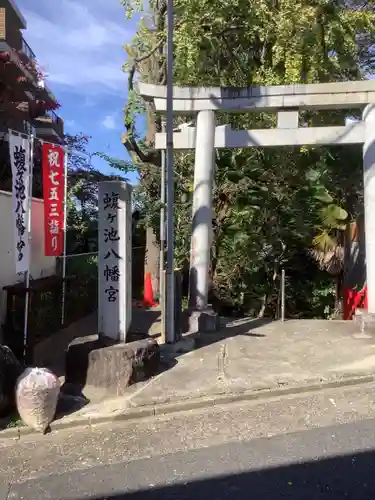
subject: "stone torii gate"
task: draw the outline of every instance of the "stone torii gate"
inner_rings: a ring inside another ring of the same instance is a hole
[[[368,292],[368,312],[375,314],[375,80],[338,83],[239,88],[173,88],[173,115],[196,116],[196,127],[186,127],[173,134],[174,149],[179,150],[195,149],[194,187],[190,268],[193,279],[190,291],[192,306],[203,311],[207,306],[210,253],[212,241],[212,195],[215,161],[214,156],[215,148],[236,148],[319,145],[363,144],[367,288]],[[350,109],[363,109],[363,120],[342,126],[299,127],[299,110]],[[224,112],[264,112],[277,114],[277,128],[233,131],[230,126],[216,126],[215,114]],[[163,114],[167,112],[167,88],[162,86],[140,83],[139,90],[144,99],[153,101],[157,112]],[[166,133],[158,133],[155,140],[155,148],[159,150],[166,149]]]

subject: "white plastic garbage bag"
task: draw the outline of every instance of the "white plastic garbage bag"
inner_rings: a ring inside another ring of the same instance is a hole
[[[29,426],[40,432],[45,433],[53,419],[55,415],[60,389],[59,379],[50,371],[44,368],[27,368],[17,380],[16,391],[16,396],[17,408],[20,416],[24,423]]]

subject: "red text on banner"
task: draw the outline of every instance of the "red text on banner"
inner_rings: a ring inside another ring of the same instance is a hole
[[[64,147],[58,146],[44,143],[42,147],[43,188],[44,200],[44,217],[45,239],[45,256],[59,256],[63,253],[64,235],[64,196],[65,192],[64,185]]]

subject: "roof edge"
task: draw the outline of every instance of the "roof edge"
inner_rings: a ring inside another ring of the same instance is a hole
[[[19,18],[22,24],[23,29],[26,29],[27,27],[27,22],[25,18],[16,4],[14,0],[8,0],[9,3]]]

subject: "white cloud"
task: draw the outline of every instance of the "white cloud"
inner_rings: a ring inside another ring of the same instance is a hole
[[[19,0],[20,8],[27,20],[28,27],[24,35],[37,57],[47,75],[51,85],[60,84],[80,94],[93,94],[97,92],[107,92],[122,94],[126,92],[126,76],[121,70],[126,58],[122,46],[131,39],[134,32],[134,26],[126,20],[119,0],[108,0],[108,6],[104,1],[86,0],[75,1],[71,0],[38,0],[38,2],[27,0]]]
[[[116,125],[116,121],[114,115],[107,115],[101,123],[103,127],[109,130],[113,130],[117,128]]]
[[[65,127],[70,128],[72,128],[76,126],[76,124],[75,120],[68,120],[70,119],[64,121],[64,123]]]

